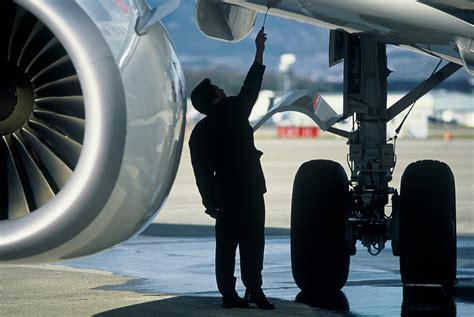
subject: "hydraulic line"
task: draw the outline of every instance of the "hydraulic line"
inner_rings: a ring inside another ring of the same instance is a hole
[[[387,140],[387,142],[393,140],[394,142],[394,154],[395,152],[396,142],[400,131],[404,123],[414,107],[416,103],[428,85],[431,81],[434,75],[441,64],[442,60],[440,59],[438,63],[434,69],[423,87],[415,101],[412,105],[407,113],[404,117],[399,126],[396,128],[394,137]],[[397,160],[395,158],[394,166],[391,172],[393,174],[396,164]]]

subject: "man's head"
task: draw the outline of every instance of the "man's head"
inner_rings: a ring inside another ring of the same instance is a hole
[[[194,89],[191,94],[191,100],[193,105],[195,109],[202,113],[207,115],[211,112],[213,107],[223,99],[227,97],[223,90],[216,86],[211,84],[211,82],[207,77],[197,85]]]

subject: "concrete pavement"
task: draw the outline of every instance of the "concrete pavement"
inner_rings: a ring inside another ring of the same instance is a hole
[[[316,308],[292,302],[299,291],[292,279],[289,249],[289,224],[292,181],[298,166],[306,160],[321,158],[338,160],[344,167],[347,148],[343,140],[324,139],[308,140],[279,140],[266,135],[257,137],[257,147],[265,152],[262,161],[267,180],[267,239],[264,275],[264,289],[278,307],[276,311],[266,312],[255,309],[242,311],[221,309],[213,273],[213,220],[203,213],[190,164],[186,145],[180,169],[168,201],[146,233],[108,251],[89,257],[63,262],[58,265],[0,266],[0,316],[243,316],[381,316],[416,315],[420,310],[411,311],[404,300],[398,269],[398,259],[392,256],[389,248],[377,257],[370,256],[361,248],[352,260],[349,280],[341,296],[333,297],[334,307]],[[460,282],[454,301],[438,307],[435,313],[445,316],[471,316],[474,308],[474,181],[474,139],[447,141],[438,140],[399,140],[397,146],[398,161],[394,176],[394,184],[398,187],[400,176],[408,162],[423,158],[434,158],[445,161],[450,165],[456,178],[458,221],[458,233],[464,235],[458,248],[458,275]],[[434,307],[429,305],[420,309],[424,312]],[[243,293],[243,287],[239,283],[239,291]]]

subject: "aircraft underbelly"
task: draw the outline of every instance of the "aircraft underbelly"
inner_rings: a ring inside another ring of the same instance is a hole
[[[466,21],[448,13],[416,1],[338,1],[316,1],[284,0],[278,2],[276,7],[270,9],[268,14],[290,19],[330,29],[338,29],[353,33],[368,33],[373,35],[380,41],[443,58],[459,64],[464,64],[468,71],[472,69],[471,58],[462,58],[459,52],[461,48],[460,42],[465,43],[474,39],[474,26]],[[226,0],[222,2],[243,6],[258,12],[265,12],[267,8],[258,0]],[[465,55],[471,54],[469,50],[465,51]]]

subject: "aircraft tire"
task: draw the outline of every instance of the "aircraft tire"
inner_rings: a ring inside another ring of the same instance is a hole
[[[342,166],[337,162],[326,160],[312,160],[301,165],[295,177],[293,188],[291,219],[291,249],[292,271],[294,279],[299,288],[308,296],[324,292],[334,292],[340,290],[346,283],[349,271],[350,255],[345,238],[348,209],[348,200],[349,194],[347,176]]]
[[[455,185],[453,173],[447,164],[438,161],[428,160],[413,162],[407,167],[402,176],[400,190],[400,269],[403,285],[441,285],[447,292],[451,291],[455,283],[456,275],[456,218],[455,195]]]

